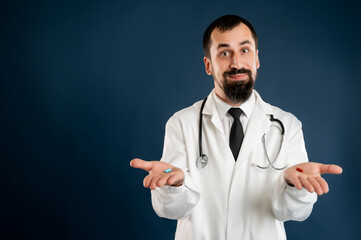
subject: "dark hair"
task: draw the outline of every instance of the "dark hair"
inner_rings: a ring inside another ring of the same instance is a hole
[[[211,34],[215,28],[219,29],[222,33],[228,30],[232,30],[233,28],[237,26],[241,23],[245,24],[250,30],[254,39],[255,43],[256,49],[258,49],[258,44],[257,35],[253,27],[248,21],[243,18],[236,15],[226,15],[218,18],[209,25],[205,31],[203,37],[203,48],[205,56],[209,58],[210,56]]]

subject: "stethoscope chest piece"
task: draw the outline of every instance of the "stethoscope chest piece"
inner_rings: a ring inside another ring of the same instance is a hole
[[[208,163],[208,159],[207,155],[203,154],[200,156],[199,156],[196,162],[197,167],[200,168],[204,168]]]

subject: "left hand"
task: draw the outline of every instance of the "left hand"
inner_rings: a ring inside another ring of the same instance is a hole
[[[342,168],[336,165],[331,165],[312,162],[305,162],[291,167],[286,169],[284,173],[284,177],[286,182],[293,185],[300,190],[303,188],[307,189],[308,191],[312,193],[315,191],[319,195],[329,192],[329,188],[327,183],[321,176],[321,174],[342,174]],[[298,171],[297,168],[302,169],[303,172]]]

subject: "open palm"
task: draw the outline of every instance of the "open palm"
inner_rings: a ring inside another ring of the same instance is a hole
[[[305,163],[301,163],[286,169],[284,173],[284,177],[287,183],[291,185],[294,185],[297,189],[301,190],[303,188],[307,189],[311,193],[315,191],[319,195],[329,192],[329,188],[327,182],[320,176],[323,174],[342,174],[342,168],[336,165],[323,164],[319,163],[311,162],[307,162]]]
[[[164,162],[156,161],[146,161],[136,158],[130,162],[131,167],[142,169],[150,173],[144,178],[143,183],[144,187],[153,189],[154,191],[157,187],[161,187],[165,185],[174,186],[176,187],[182,185],[184,180],[184,171],[179,168],[175,167],[170,164]],[[171,171],[167,173],[163,171],[167,169],[171,169]]]

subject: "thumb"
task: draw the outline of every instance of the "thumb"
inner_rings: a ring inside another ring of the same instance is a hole
[[[133,159],[130,163],[130,166],[134,168],[137,168],[142,169],[149,172],[152,168],[153,167],[153,163],[152,162],[148,162],[140,159],[138,158]]]
[[[320,173],[323,174],[341,174],[343,170],[342,168],[337,165],[329,164],[321,164],[320,167]]]

